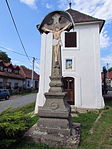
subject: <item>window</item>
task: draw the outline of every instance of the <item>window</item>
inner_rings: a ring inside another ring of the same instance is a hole
[[[19,70],[14,70],[14,73],[19,74]]]
[[[66,59],[66,69],[72,69],[72,59]]]
[[[10,68],[8,68],[8,72],[12,72],[12,69]]]
[[[4,87],[3,86],[3,82],[0,82],[0,88]]]
[[[18,83],[14,83],[14,89],[17,89],[18,87]]]
[[[4,71],[7,71],[7,68],[4,68]]]
[[[66,32],[65,35],[65,47],[71,48],[72,47],[77,47],[77,33],[75,32]]]
[[[30,82],[29,80],[27,86],[30,87]]]
[[[3,71],[3,66],[0,66],[0,71]]]
[[[11,82],[7,82],[6,84],[6,88],[9,89],[11,89]]]

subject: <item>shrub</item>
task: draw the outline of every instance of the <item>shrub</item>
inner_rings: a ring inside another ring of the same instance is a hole
[[[0,115],[0,149],[5,148],[7,147],[21,138],[26,130],[33,125],[32,119],[32,115],[26,114],[25,114],[21,111],[10,111],[8,108],[6,111],[1,114]]]

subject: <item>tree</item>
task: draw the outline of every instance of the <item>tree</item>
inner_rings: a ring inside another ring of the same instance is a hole
[[[0,60],[1,60],[6,63],[10,63],[11,59],[12,58],[9,58],[7,54],[5,53],[7,52],[0,51]]]
[[[111,72],[112,70],[112,66],[111,69],[110,67],[108,71]]]

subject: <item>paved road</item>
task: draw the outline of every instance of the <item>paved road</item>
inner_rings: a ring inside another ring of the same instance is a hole
[[[37,94],[35,93],[36,94],[31,94],[23,96],[15,97],[17,98],[13,98],[11,99],[10,97],[10,100],[0,101],[0,113],[4,111],[6,108],[11,106],[13,108],[21,107],[31,103],[34,102],[35,102]]]

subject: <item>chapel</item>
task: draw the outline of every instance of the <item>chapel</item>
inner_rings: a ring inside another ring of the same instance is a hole
[[[63,83],[63,90],[68,93],[67,94],[67,101],[71,106],[73,108],[97,109],[105,108],[104,107],[104,101],[102,95],[101,79],[100,60],[100,34],[102,29],[105,22],[104,20],[96,18],[72,9],[69,9],[64,12],[69,15],[72,21],[73,27],[68,31],[66,30],[61,33],[61,43],[62,41],[61,48],[62,69]],[[44,104],[46,99],[44,95],[49,89],[50,78],[49,78],[51,74],[52,56],[52,41],[53,37],[52,33],[42,33],[41,36],[41,47],[40,68],[40,74],[39,91],[37,95],[35,111],[37,114],[38,110],[38,107],[42,107]],[[52,22],[52,20],[49,20],[49,16],[53,14],[57,14],[61,11],[55,11],[50,13],[44,18]]]

